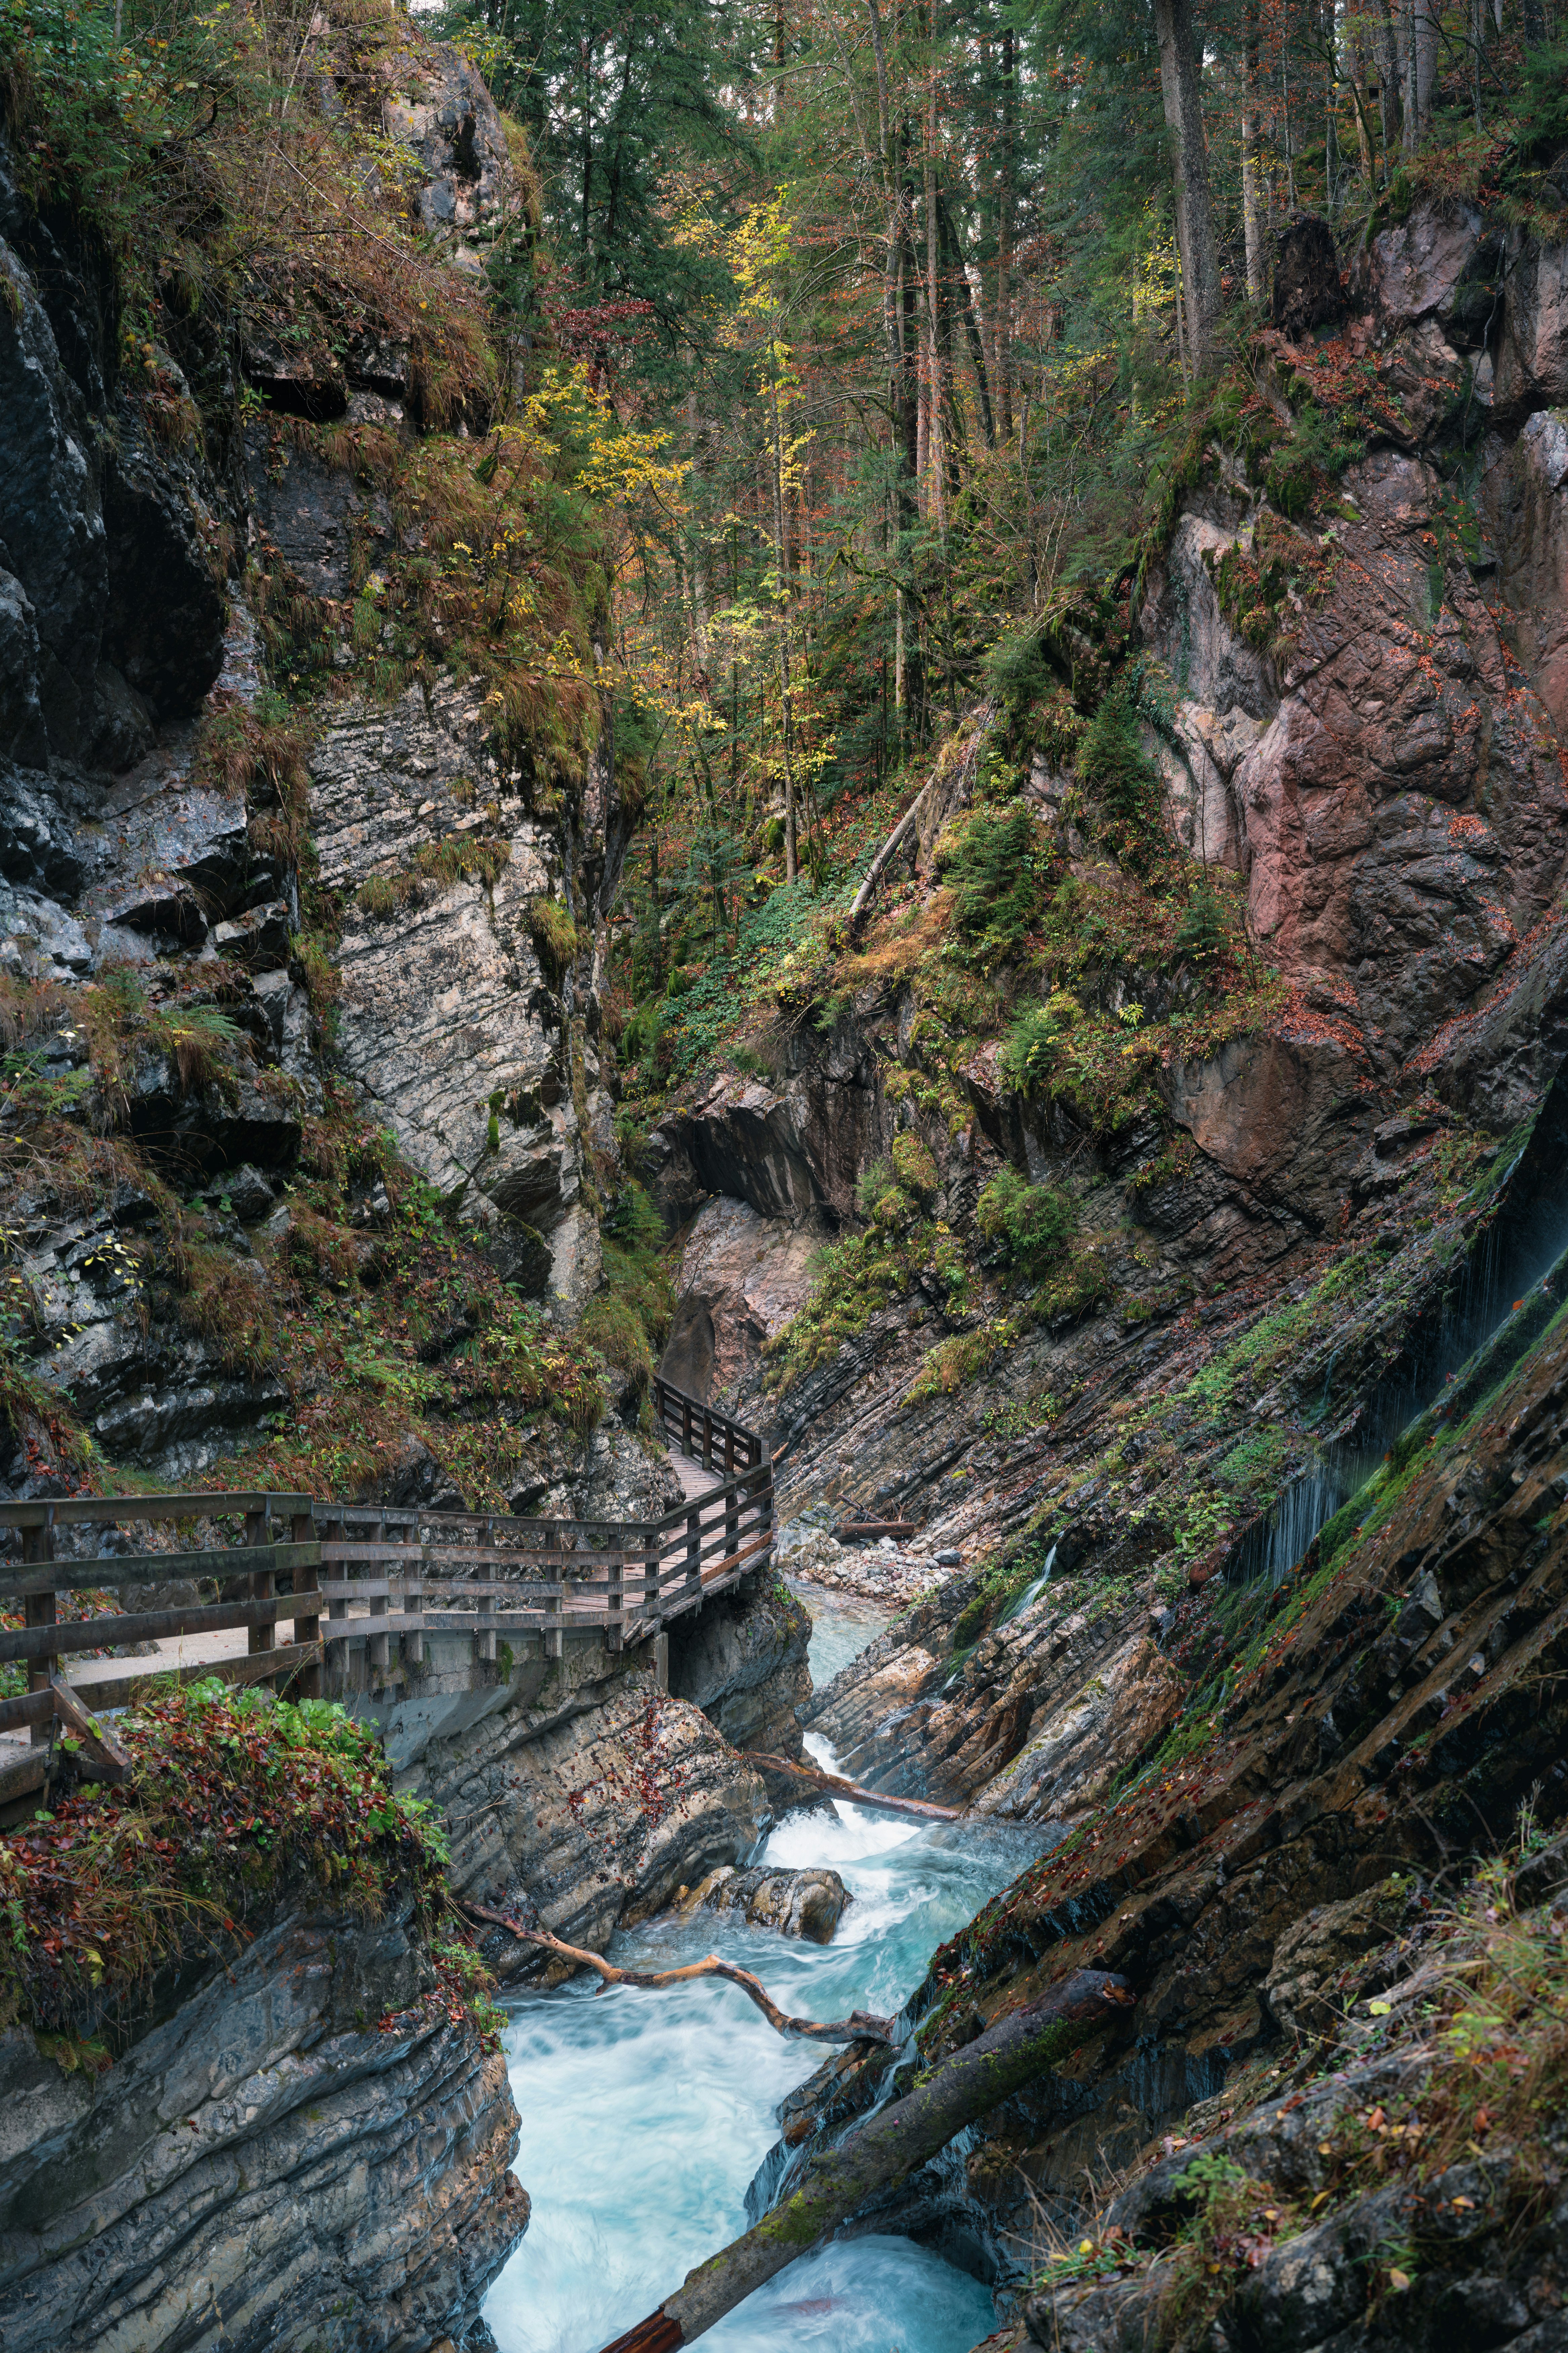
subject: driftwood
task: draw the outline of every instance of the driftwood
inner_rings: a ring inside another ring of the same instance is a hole
[[[713,1956],[677,1968],[656,1972],[620,1969],[595,1953],[572,1947],[543,1930],[528,1929],[500,1912],[459,1898],[469,1916],[504,1929],[520,1942],[534,1946],[597,1973],[605,1983],[655,1990],[708,1977],[719,1977],[740,1987],[782,2036],[842,2043],[866,2040],[897,2048],[898,2040],[889,2019],[856,2010],[847,2021],[829,2022],[805,2021],[783,2013],[753,1974]]]
[[[998,2021],[834,2147],[820,2150],[806,2162],[793,2194],[748,2232],[688,2274],[686,2281],[658,2310],[605,2348],[603,2353],[671,2353],[693,2342],[766,2281],[835,2232],[877,2191],[930,2159],[960,2131],[1052,2067],[1134,2000],[1123,1978],[1100,1970],[1078,1970],[1038,2000]]]
[[[741,1752],[743,1761],[766,1773],[784,1776],[818,1792],[848,1802],[922,1820],[954,1821],[962,1819],[962,1810],[926,1801],[888,1795],[861,1786],[830,1773],[761,1752]]]

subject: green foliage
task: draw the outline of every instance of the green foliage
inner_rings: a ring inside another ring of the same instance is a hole
[[[675,1294],[664,1254],[666,1241],[662,1219],[642,1186],[629,1178],[612,1203],[601,1227],[605,1287],[590,1303],[582,1324],[583,1337],[604,1356],[607,1363],[628,1376],[637,1396],[646,1395],[669,1328]]]
[[[1028,809],[1019,804],[996,816],[984,810],[974,813],[940,859],[942,876],[952,893],[953,922],[957,934],[983,971],[1017,954],[1043,903],[1047,858]]]
[[[1005,1318],[993,1318],[973,1329],[953,1334],[926,1353],[921,1369],[905,1395],[905,1404],[913,1404],[939,1395],[954,1395],[991,1366],[1017,1340],[1019,1326]]]
[[[1047,1184],[1032,1184],[1011,1166],[1005,1166],[988,1181],[977,1202],[976,1219],[982,1234],[1003,1246],[1013,1263],[1030,1273],[1041,1273],[1061,1257],[1078,1231],[1078,1211],[1072,1198],[1064,1189]]]
[[[1173,954],[1201,965],[1211,965],[1222,955],[1229,944],[1229,932],[1225,909],[1205,869],[1190,893],[1173,940]]]
[[[1078,749],[1077,776],[1102,814],[1102,826],[1110,843],[1133,864],[1146,863],[1161,837],[1162,788],[1158,771],[1142,745],[1137,707],[1129,690],[1118,690],[1105,699],[1084,733]]]
[[[1055,988],[1044,1005],[1026,1008],[1016,1019],[1004,1042],[999,1059],[999,1069],[1005,1083],[1016,1092],[1026,1092],[1044,1084],[1057,1069],[1066,1039],[1083,1016],[1083,1007],[1069,990]]]
[[[940,1181],[936,1162],[928,1148],[911,1133],[902,1131],[895,1136],[891,1148],[892,1168],[906,1193],[923,1209],[929,1209],[936,1198]]]
[[[0,1836],[0,1904],[11,1933],[0,1940],[0,2008],[38,2028],[79,2033],[110,2015],[124,2035],[156,1971],[173,1960],[223,1959],[289,1900],[322,1904],[369,1922],[408,1897],[426,1929],[446,1912],[447,1841],[426,1802],[396,1793],[377,1737],[331,1703],[275,1701],[267,1690],[237,1691],[215,1679],[156,1691],[117,1726],[134,1768],[126,1784],[59,1802],[47,1821]]]
[[[437,842],[424,845],[406,867],[395,873],[372,875],[355,894],[360,908],[376,919],[385,919],[422,893],[422,885],[438,892],[463,881],[475,881],[490,889],[510,860],[510,844],[503,840],[489,842],[468,834],[448,836]]]
[[[559,987],[578,949],[578,934],[569,908],[553,898],[537,896],[530,902],[529,927],[542,969],[553,987]]]

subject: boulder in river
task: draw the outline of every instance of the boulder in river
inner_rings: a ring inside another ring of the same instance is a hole
[[[774,1929],[782,1936],[825,1945],[830,1942],[851,1897],[837,1872],[824,1867],[793,1871],[763,1867],[743,1870],[727,1866],[714,1870],[679,1901],[677,1910],[688,1918],[701,1909],[742,1914],[749,1925]]]

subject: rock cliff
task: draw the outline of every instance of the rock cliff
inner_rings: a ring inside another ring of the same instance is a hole
[[[433,1983],[416,1944],[395,1920],[371,1928],[350,1917],[304,1914],[281,1919],[226,1968],[195,1969],[177,2005],[100,2073],[90,2056],[68,2073],[60,2053],[13,2027],[0,2043],[7,2120],[0,2297],[6,2344],[40,2349],[129,2344],[184,2348],[423,2347],[442,2337],[475,2351],[494,2342],[479,2316],[485,2292],[528,2224],[529,2200],[510,2169],[520,2135],[502,2059],[424,2001]]]
[[[654,1141],[661,1198],[689,1224],[672,1348],[690,1381],[773,1423],[785,1493],[920,1514],[929,1589],[809,1710],[857,1779],[1037,1824],[1043,1858],[934,1960],[905,2018],[925,2067],[1078,1967],[1121,1972],[1136,1996],[1127,2014],[857,2220],[910,2231],[1019,2295],[1001,2344],[1409,2345],[1557,2343],[1563,2239],[1557,2139],[1498,2084],[1558,2081],[1562,2023],[1549,1958],[1563,1933],[1550,1839],[1565,1800],[1551,1663],[1562,1637],[1561,1364],[1564,797],[1561,660],[1558,257],[1463,208],[1427,205],[1370,237],[1338,331],[1259,347],[1248,443],[1215,421],[1137,588],[1116,659],[1155,663],[1170,701],[1142,734],[1165,814],[1217,904],[1244,911],[1240,1018],[1226,1016],[1200,947],[1176,954],[1106,864],[1070,766],[1037,749],[1019,790],[1052,841],[1058,902],[1100,929],[1098,951],[1045,920],[1044,977],[1025,966],[1026,1020],[998,1044],[918,958],[961,835],[925,828],[869,937],[815,979],[833,1015],[764,1038],[772,1070],[710,1081],[668,1105]],[[835,2060],[795,2102],[754,2199],[783,2196],[808,2151],[888,2094],[885,2055]],[[1358,420],[1355,452],[1305,509],[1258,460],[1333,377]],[[1072,1201],[1072,1254],[1028,1267],[999,1213],[1007,1169]],[[1126,1061],[1150,1048],[1148,1091],[1104,1081],[1097,1036]],[[1505,1970],[1527,1994],[1470,2001]],[[1127,2186],[1085,2201],[1085,2170]]]
[[[138,245],[169,188],[116,241],[90,205],[60,201],[23,97],[0,140],[0,378],[9,426],[0,501],[0,1493],[8,1498],[135,1484],[306,1488],[325,1498],[655,1519],[683,1492],[646,1408],[669,1303],[657,1219],[622,1161],[604,1017],[605,931],[635,806],[596,679],[608,619],[591,499],[522,401],[527,336],[493,297],[499,262],[525,276],[534,223],[523,147],[465,56],[376,11],[349,26],[316,19],[293,133],[312,146],[304,185],[350,224],[330,263],[284,174],[264,195],[227,113],[177,267]],[[279,1916],[226,1968],[195,1958],[113,2049],[5,2032],[5,2213],[0,2231],[0,2334],[18,2346],[481,2348],[483,2295],[527,2223],[516,2116],[500,2058],[457,2019],[414,1927],[317,1907]],[[453,1885],[601,1948],[616,1926],[745,1859],[768,1817],[733,1743],[798,1747],[806,1621],[778,1592],[750,1589],[718,1605],[663,1653],[501,1663],[447,1693],[436,1674],[356,1695],[398,1775],[450,1828]],[[492,626],[495,546],[508,626]]]

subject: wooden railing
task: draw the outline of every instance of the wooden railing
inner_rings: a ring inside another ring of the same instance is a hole
[[[475,1641],[480,1659],[495,1659],[498,1641],[540,1635],[545,1658],[561,1657],[567,1631],[598,1632],[612,1651],[655,1633],[662,1624],[762,1565],[773,1546],[772,1465],[750,1466],[656,1522],[629,1524],[321,1505],[318,1513],[328,1612],[321,1634],[326,1647],[364,1641],[371,1672],[389,1668],[391,1642],[401,1642],[405,1665],[422,1665],[431,1638],[457,1635]]]
[[[539,1637],[545,1658],[560,1658],[567,1634],[596,1634],[616,1651],[765,1564],[773,1542],[773,1467],[758,1437],[659,1379],[654,1386],[655,1417],[673,1445],[721,1474],[712,1488],[652,1523],[589,1522],[343,1504],[297,1494],[195,1493],[143,1497],[74,1498],[0,1504],[0,1529],[21,1538],[21,1560],[0,1561],[0,1608],[23,1604],[25,1626],[0,1630],[0,1663],[26,1662],[27,1691],[0,1701],[0,1734],[28,1728],[35,1748],[49,1743],[57,1718],[91,1744],[92,1722],[81,1700],[101,1712],[121,1705],[153,1675],[280,1683],[292,1679],[307,1693],[377,1683],[390,1673],[395,1641],[405,1671],[428,1666],[433,1645],[466,1644],[470,1660],[496,1661],[499,1642]],[[174,1524],[241,1520],[240,1541],[177,1551],[117,1552],[56,1559],[56,1533],[68,1526]],[[245,1629],[247,1653],[190,1662],[147,1658],[70,1693],[61,1661],[110,1647]],[[61,1620],[60,1596],[171,1582],[218,1580],[217,1601]],[[111,1739],[98,1763],[114,1778]],[[291,1624],[292,1641],[278,1644],[279,1624]],[[13,1793],[0,1772],[0,1807]]]
[[[762,1464],[765,1451],[762,1439],[727,1417],[680,1390],[658,1375],[651,1387],[655,1422],[671,1448],[700,1461],[704,1467],[731,1478],[740,1469]]]

